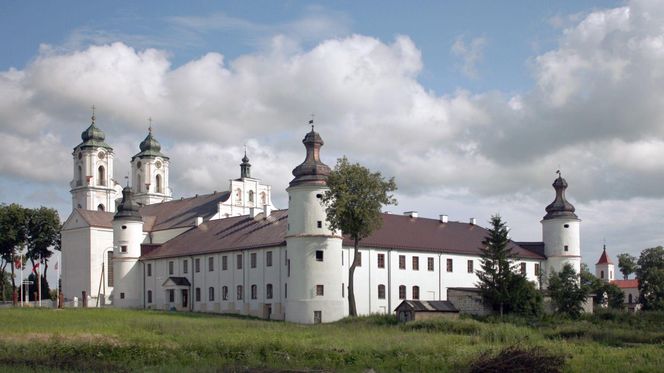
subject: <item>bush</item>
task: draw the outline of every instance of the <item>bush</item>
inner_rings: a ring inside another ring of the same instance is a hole
[[[510,346],[500,351],[497,355],[493,356],[489,353],[484,353],[470,365],[470,372],[480,372],[484,373],[497,372],[526,372],[553,373],[562,372],[565,361],[565,356],[554,354],[541,347],[534,347],[526,349],[518,346]]]

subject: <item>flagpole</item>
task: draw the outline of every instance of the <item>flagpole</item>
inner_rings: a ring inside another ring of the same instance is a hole
[[[24,291],[23,276],[23,269],[22,254],[23,253],[19,252],[19,257],[20,269],[19,267],[20,272],[20,276],[21,296],[21,307],[25,306],[24,305],[23,301],[24,295],[25,289]]]
[[[42,258],[40,254],[39,260],[38,275],[38,298],[39,298],[38,302],[38,306],[40,307],[42,306],[41,301],[41,264]]]

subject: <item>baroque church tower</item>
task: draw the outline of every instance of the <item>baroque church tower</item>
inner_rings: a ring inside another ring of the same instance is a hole
[[[168,201],[172,200],[172,194],[169,184],[169,158],[161,153],[161,146],[157,140],[152,136],[152,127],[150,124],[148,136],[139,144],[140,152],[133,156],[131,160],[132,178],[132,188],[134,192],[134,200],[141,205],[146,205]]]
[[[546,207],[546,214],[541,222],[543,231],[543,238],[545,254],[547,258],[546,265],[546,269],[544,273],[546,284],[546,278],[554,271],[559,273],[566,264],[571,264],[577,273],[580,273],[581,256],[580,249],[580,220],[575,213],[575,209],[573,205],[566,200],[565,194],[568,184],[558,171],[558,177],[552,185],[556,192],[556,196],[553,202]]]
[[[90,126],[81,134],[82,142],[74,148],[73,154],[74,177],[70,184],[72,197],[72,208],[113,212],[115,211],[115,201],[121,188],[113,179],[113,160],[114,156],[113,149],[105,141],[105,133],[95,125],[94,106]]]
[[[331,170],[320,159],[320,148],[324,143],[320,135],[315,132],[312,124],[312,129],[305,137],[303,141],[306,148],[306,157],[303,163],[296,167],[292,172],[295,177],[290,183],[287,191],[289,196],[288,227],[286,236],[287,250],[287,274],[284,285],[286,296],[285,320],[300,323],[316,323],[337,321],[347,314],[341,285],[344,281],[344,273],[342,269],[342,237],[340,233],[331,230],[328,226],[325,209],[321,203],[322,196],[328,189],[326,182]]]

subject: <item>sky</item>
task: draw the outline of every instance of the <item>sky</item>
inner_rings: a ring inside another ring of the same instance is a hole
[[[395,1],[283,2],[264,1],[114,2],[65,1],[1,2],[0,13],[0,202],[57,208],[63,221],[71,211],[69,184],[73,177],[72,149],[80,142],[80,133],[90,124],[91,106],[96,105],[96,125],[103,130],[115,154],[115,180],[122,183],[152,117],[154,134],[171,160],[171,184],[174,198],[227,189],[229,178],[237,178],[245,144],[252,164],[252,175],[271,185],[276,207],[287,207],[285,189],[292,176],[290,171],[304,159],[303,138],[312,115],[324,142],[322,158],[331,167],[341,155],[397,180],[399,205],[386,208],[393,213],[416,210],[424,218],[447,214],[453,222],[474,219],[486,226],[491,215],[499,213],[511,228],[511,237],[518,241],[541,241],[541,219],[554,196],[552,183],[559,168],[569,184],[567,195],[581,221],[582,260],[593,268],[605,243],[610,255],[639,252],[664,242],[664,72],[664,1],[424,1],[413,4]]]

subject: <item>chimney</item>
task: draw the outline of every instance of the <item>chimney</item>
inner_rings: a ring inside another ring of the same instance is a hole
[[[250,207],[249,210],[249,215],[251,218],[255,218],[256,216],[256,208],[252,207]]]
[[[271,213],[271,209],[270,205],[266,204],[264,204],[263,207],[264,214],[264,218],[265,218],[269,217]]]
[[[197,217],[196,217],[195,221],[195,225],[196,227],[202,224],[203,222],[203,217],[199,217],[201,216]]]
[[[416,211],[408,211],[403,213],[405,214],[404,215],[408,216],[412,218],[417,218],[418,216],[418,212]]]
[[[470,224],[472,225],[476,225],[476,219],[474,218],[470,218]]]
[[[448,215],[442,214],[440,216],[439,214],[440,222],[443,223],[448,223]]]

